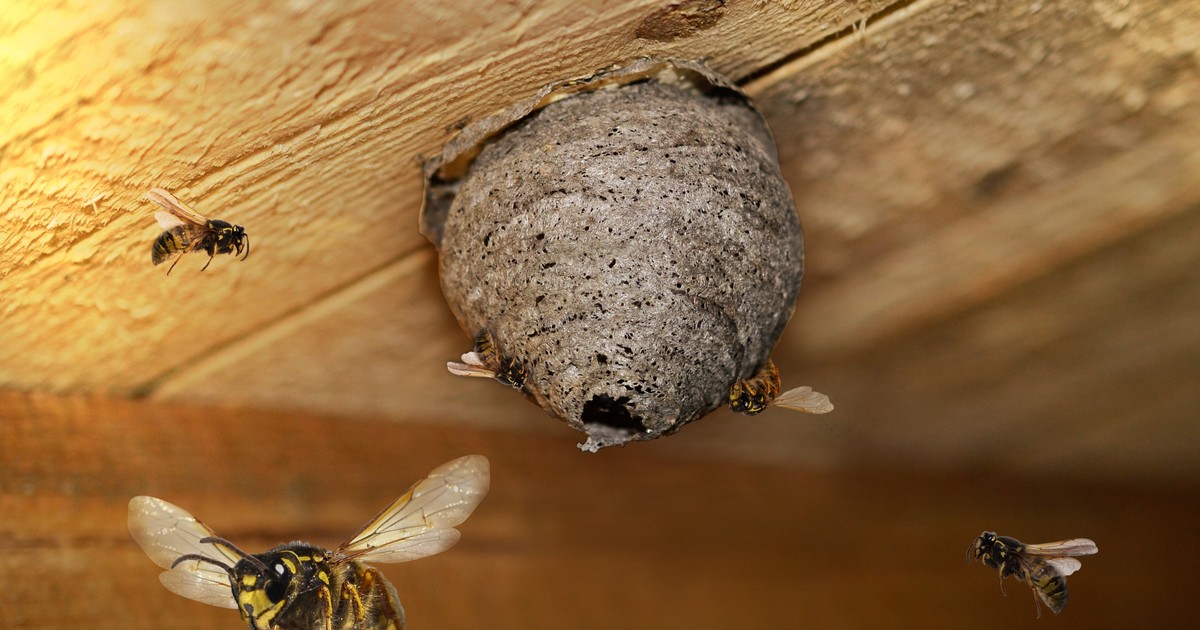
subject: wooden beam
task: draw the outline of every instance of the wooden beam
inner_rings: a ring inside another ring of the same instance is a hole
[[[746,85],[774,129],[783,165],[807,231],[807,274],[788,343],[811,361],[833,359],[906,334],[1003,295],[1008,290],[1151,225],[1167,221],[1200,202],[1200,147],[1189,139],[1200,136],[1200,84],[1195,69],[1196,41],[1178,34],[1200,30],[1200,5],[1186,0],[1134,5],[1064,2],[1017,3],[987,0],[967,2],[915,1]]]
[[[469,425],[534,430],[561,430],[574,434],[508,388],[492,382],[453,376],[446,371],[445,363],[470,350],[472,340],[459,330],[437,287],[436,254],[430,249],[419,251],[259,331],[166,375],[163,380],[152,384],[152,397],[159,400],[232,405],[285,410],[310,410],[346,416],[368,416],[462,422]]]
[[[223,535],[254,551],[294,538],[334,546],[428,469],[457,455],[478,452],[492,459],[493,491],[464,526],[461,544],[439,556],[384,568],[407,607],[410,627],[580,628],[741,627],[875,627],[895,621],[922,626],[1005,628],[1032,622],[1035,608],[1021,585],[1010,581],[1002,598],[994,572],[963,560],[966,545],[984,528],[1035,540],[1090,535],[1101,549],[1071,581],[1071,603],[1058,621],[1082,627],[1185,627],[1191,572],[1176,559],[1199,553],[1200,502],[1193,487],[1162,492],[1111,484],[1093,486],[965,475],[919,476],[888,470],[852,475],[665,457],[663,448],[641,445],[590,456],[560,448],[553,438],[534,434],[359,421],[292,413],[253,412],[94,398],[64,398],[0,393],[0,482],[0,580],[0,624],[24,628],[238,628],[236,613],[180,599],[158,585],[155,568],[127,536],[125,505],[133,494],[155,494],[186,507]]]
[[[462,122],[494,112],[546,84],[647,54],[708,58],[714,67],[737,78],[754,73],[886,3],[848,2],[680,3],[545,0],[519,3],[393,2],[360,0],[321,6],[266,5],[220,2],[172,7],[156,3],[89,3],[80,11],[47,3],[5,9],[0,17],[7,40],[0,90],[7,95],[0,107],[0,277],[5,325],[0,332],[0,383],[25,389],[133,391],[426,246],[416,229],[421,193],[419,160],[438,148]],[[170,277],[147,263],[149,246],[157,234],[143,193],[152,186],[165,187],[204,213],[245,225],[254,253],[245,264],[223,258],[202,275],[193,256]]]

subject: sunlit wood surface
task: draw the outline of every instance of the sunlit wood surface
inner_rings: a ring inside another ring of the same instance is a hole
[[[0,584],[0,628],[238,628],[236,617],[170,595],[124,531],[124,505],[133,494],[152,493],[183,505],[228,537],[258,550],[298,537],[333,546],[434,465],[472,451],[493,458],[494,492],[464,528],[463,544],[442,556],[387,569],[408,608],[412,628],[601,628],[1188,627],[1200,496],[1200,2],[913,0],[383,2],[207,2],[0,2]],[[795,314],[775,354],[786,386],[809,385],[833,398],[835,413],[813,419],[774,409],[752,419],[721,411],[667,439],[587,456],[573,448],[580,438],[501,385],[449,376],[443,365],[469,348],[438,291],[435,251],[417,232],[422,163],[461,127],[551,83],[645,55],[701,58],[745,87],[772,127],[807,236],[807,274]],[[1034,542],[1091,536],[1102,551],[1070,579],[1072,599],[1063,616],[1037,619],[1027,590],[962,561],[969,541],[986,528]],[[206,214],[245,225],[254,248],[248,260],[185,258],[170,277],[148,260],[157,229],[145,191],[158,185]]]
[[[1199,3],[1180,0],[1153,3],[979,0],[732,2],[359,2],[336,3],[12,3],[0,8],[0,244],[0,386],[16,390],[150,396],[164,400],[526,429],[552,422],[509,390],[447,377],[441,366],[469,348],[438,291],[433,250],[417,232],[421,162],[468,121],[494,112],[543,85],[642,55],[700,57],[743,84],[771,124],[807,235],[808,272],[797,310],[776,355],[786,386],[808,384],[832,396],[843,431],[829,437],[781,413],[769,413],[751,430],[735,422],[697,423],[675,438],[698,451],[760,463],[836,465],[859,453],[914,466],[964,466],[1030,474],[1069,468],[1084,477],[1175,482],[1199,477],[1200,293],[1200,145]],[[254,252],[245,263],[224,256],[201,274],[202,257],[188,257],[170,277],[147,261],[157,230],[144,191],[162,185],[205,213],[246,225]]]

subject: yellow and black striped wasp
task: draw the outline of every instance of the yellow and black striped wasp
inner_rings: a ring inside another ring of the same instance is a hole
[[[249,238],[243,227],[222,220],[208,219],[181,202],[170,193],[160,188],[152,188],[146,197],[167,211],[157,211],[154,216],[159,225],[164,231],[154,242],[152,248],[152,263],[157,266],[174,254],[175,259],[168,271],[168,276],[182,256],[192,251],[204,251],[209,254],[209,259],[201,270],[206,270],[216,254],[238,254],[245,260],[249,254]]]
[[[824,414],[833,410],[833,406],[828,397],[805,386],[792,389],[780,394],[781,384],[778,370],[772,360],[768,359],[766,363],[750,378],[738,381],[730,388],[728,403],[732,411],[752,416],[762,412],[769,406],[781,407],[812,414]]]
[[[447,369],[450,373],[460,376],[491,378],[505,385],[518,390],[523,389],[527,375],[524,365],[518,359],[502,356],[492,335],[487,329],[482,329],[476,337],[472,351],[461,355],[462,362],[447,362]]]
[[[417,559],[444,551],[456,543],[461,533],[454,527],[466,520],[485,496],[490,486],[489,461],[481,455],[468,455],[441,465],[392,503],[343,544],[331,551],[302,542],[287,543],[260,554],[249,554],[218,535],[186,511],[164,500],[147,496],[134,497],[129,503],[128,524],[132,537],[155,563],[166,570],[159,575],[160,582],[173,593],[210,605],[238,610],[251,630],[404,630],[406,617],[396,592],[381,572],[364,562],[394,563]]]
[[[1012,576],[1024,582],[1033,589],[1035,600],[1035,607],[1040,618],[1039,600],[1056,614],[1062,611],[1068,600],[1066,577],[1074,573],[1081,567],[1081,563],[1076,557],[1098,553],[1098,547],[1091,539],[1080,538],[1041,544],[1025,544],[1014,538],[985,531],[973,543],[968,552],[988,566],[999,571],[1002,587],[1004,577]]]

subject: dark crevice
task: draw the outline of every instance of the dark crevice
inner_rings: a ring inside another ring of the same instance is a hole
[[[743,88],[748,84],[763,78],[779,69],[807,56],[824,47],[844,38],[857,35],[865,17],[867,27],[861,30],[869,31],[871,25],[918,2],[920,0],[899,0],[871,14],[853,22],[841,29],[828,34],[806,46],[789,54],[783,56],[773,62],[764,65],[745,75],[736,78],[735,82]]]
[[[599,425],[627,432],[642,432],[646,430],[639,417],[633,414],[628,407],[630,400],[627,396],[614,399],[604,394],[600,394],[595,396],[585,404],[581,416],[581,421],[586,425]]]

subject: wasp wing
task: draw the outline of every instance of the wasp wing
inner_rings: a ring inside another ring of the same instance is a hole
[[[496,375],[495,371],[486,368],[463,363],[451,362],[447,362],[446,366],[448,371],[453,375],[462,376],[488,378],[494,378]]]
[[[447,370],[452,374],[460,376],[491,378],[496,377],[496,371],[488,367],[486,362],[480,353],[472,351],[461,355],[461,363],[457,362],[447,362]]]
[[[213,566],[190,560],[182,563],[175,569],[164,571],[158,577],[165,588],[178,595],[206,604],[222,608],[237,609],[237,603],[233,597],[228,576],[223,572],[211,570]],[[199,567],[194,570],[188,567]]]
[[[166,190],[159,188],[153,188],[147,192],[146,197],[167,210],[169,214],[177,218],[180,223],[190,223],[201,226],[207,226],[208,219],[181,202]],[[164,230],[174,226],[165,225],[159,215],[164,213],[156,213],[155,217]]]
[[[1080,561],[1072,557],[1052,557],[1050,558],[1044,558],[1045,563],[1051,567],[1055,573],[1063,577],[1069,576],[1080,569],[1082,565]]]
[[[241,559],[221,546],[199,542],[205,538],[217,536],[213,531],[186,511],[164,500],[147,496],[138,496],[131,499],[128,509],[128,526],[131,536],[156,565],[168,570],[160,574],[160,580],[168,590],[184,597],[212,605],[228,608],[237,608],[232,595],[229,575],[219,565],[190,559],[171,567],[180,556],[195,554],[207,557],[231,567]]]
[[[482,354],[478,352],[472,351],[461,355],[462,362],[470,366],[485,368],[487,367],[487,362]]]
[[[451,461],[438,467],[375,517],[336,552],[343,560],[354,559],[369,562],[391,563],[408,561],[438,553],[451,547],[459,539],[459,532],[454,527],[466,520],[485,496],[490,486],[490,466],[486,456],[468,455]]]
[[[1092,540],[1084,538],[1066,540],[1041,544],[1026,544],[1023,553],[1035,556],[1065,557],[1089,555],[1098,553],[1098,547]]]
[[[805,386],[787,391],[775,398],[772,405],[812,414],[823,414],[832,411],[834,407],[826,395],[813,391],[811,387]]]
[[[168,231],[176,227],[188,225],[189,224],[180,219],[176,215],[162,211],[156,211],[154,216],[161,229]]]

